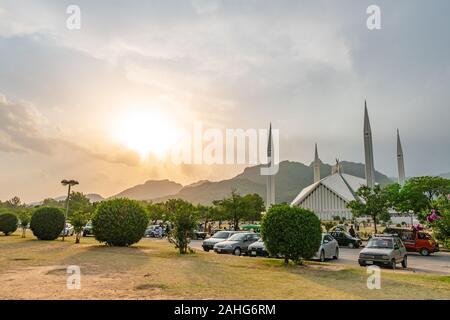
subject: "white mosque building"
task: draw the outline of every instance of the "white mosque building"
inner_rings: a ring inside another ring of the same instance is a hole
[[[364,179],[344,173],[338,160],[331,173],[332,174],[321,179],[320,172],[320,162],[317,149],[317,143],[315,148],[314,171],[314,183],[304,188],[291,203],[292,206],[300,206],[311,210],[315,212],[321,220],[332,220],[334,216],[349,218],[353,217],[351,211],[347,206],[350,201],[355,200],[362,201],[354,194],[361,186],[366,185],[373,187],[375,184],[375,172],[373,155],[372,136],[370,124],[367,109],[367,104],[365,104],[364,119],[364,139],[365,161],[365,171],[366,179]],[[403,184],[405,180],[403,154],[398,131],[397,132],[397,159],[399,183]]]

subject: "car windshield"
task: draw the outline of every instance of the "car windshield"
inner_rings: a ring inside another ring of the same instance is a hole
[[[221,231],[216,233],[211,237],[214,238],[227,239],[229,235],[229,232]]]
[[[244,240],[246,236],[246,234],[242,234],[238,233],[239,234],[235,234],[230,237],[229,240],[233,241],[237,241]]]
[[[368,248],[385,248],[392,249],[393,247],[393,240],[391,239],[372,239],[368,242],[367,247]]]

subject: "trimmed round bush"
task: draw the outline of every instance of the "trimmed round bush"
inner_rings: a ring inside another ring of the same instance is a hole
[[[97,207],[92,220],[93,234],[98,241],[103,242],[111,246],[129,246],[139,241],[144,235],[149,219],[145,209],[138,201],[127,199],[114,199],[101,202]]]
[[[8,235],[12,233],[17,230],[18,224],[18,219],[15,214],[9,213],[4,213],[0,214],[0,232],[2,232],[6,235]]]
[[[64,227],[64,223],[65,217],[63,212],[59,208],[49,207],[43,207],[38,209],[33,213],[30,224],[30,228],[36,237],[41,240],[54,240],[58,238]]]
[[[310,210],[298,207],[292,207],[288,205],[276,205],[271,207],[267,213],[263,217],[261,225],[261,234],[267,250],[271,255],[284,257],[287,264],[290,259],[296,262],[302,262],[302,259],[309,259],[316,253],[320,246],[321,242],[321,226],[319,218]]]

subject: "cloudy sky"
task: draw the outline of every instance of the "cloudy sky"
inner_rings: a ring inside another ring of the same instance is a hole
[[[79,190],[108,196],[148,179],[171,179],[186,184],[202,179],[216,180],[231,177],[241,170],[242,166],[177,165],[164,158],[166,147],[190,130],[194,121],[200,121],[208,128],[266,128],[270,120],[280,131],[280,158],[310,163],[313,156],[314,141],[318,143],[321,160],[331,163],[335,157],[363,163],[362,126],[364,99],[367,99],[373,130],[376,169],[392,176],[396,176],[395,133],[399,127],[403,143],[407,176],[450,172],[450,63],[449,20],[450,4],[447,0],[421,1],[324,1],[200,0],[160,1],[0,0],[0,199],[4,200],[16,195],[29,202],[65,193],[58,182],[63,178],[76,178],[81,182]],[[366,8],[373,3],[381,8],[381,30],[368,30]],[[81,10],[81,30],[67,29],[67,6],[77,4]]]

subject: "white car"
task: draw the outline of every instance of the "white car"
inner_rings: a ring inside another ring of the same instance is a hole
[[[337,241],[330,234],[326,233],[322,233],[321,245],[313,258],[313,259],[317,259],[323,262],[327,259],[338,259],[339,255],[339,246]]]
[[[66,227],[62,230],[60,235],[63,236],[63,235],[66,236],[73,236],[74,234],[74,228],[70,223],[66,223]]]

